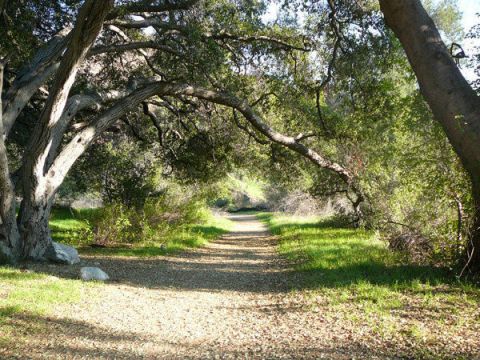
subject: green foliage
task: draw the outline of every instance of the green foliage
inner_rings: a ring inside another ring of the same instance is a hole
[[[218,184],[218,190],[214,199],[210,203],[210,205],[225,209],[228,211],[238,211],[239,209],[260,207],[265,205],[267,199],[266,196],[266,187],[267,183],[263,180],[258,179],[250,174],[246,171],[241,171],[237,170],[237,172],[229,174],[223,181]]]
[[[423,0],[423,4],[439,29],[443,32],[444,40],[446,43],[457,42],[461,42],[465,36],[461,22],[462,17],[462,13],[459,8],[457,0],[443,0],[439,1]]]
[[[120,243],[128,244],[158,240],[164,235],[176,230],[183,225],[193,223],[204,221],[208,215],[207,211],[204,204],[204,200],[198,192],[192,196],[186,195],[180,195],[182,190],[189,191],[185,188],[181,188],[175,191],[170,188],[161,195],[155,198],[148,199],[142,209],[134,208],[129,208],[122,204],[112,204],[105,206],[95,224],[95,243],[101,245]]]
[[[229,220],[210,214],[205,214],[204,220],[196,224],[186,224],[173,228],[168,231],[163,230],[163,232],[143,241],[132,244],[125,244],[119,246],[103,248],[84,248],[80,250],[83,253],[103,255],[122,256],[148,257],[159,256],[175,253],[189,248],[203,246],[209,242],[228,232],[231,228],[232,224]]]
[[[421,263],[434,262],[453,266],[463,252],[468,229],[468,215],[472,211],[469,181],[439,124],[435,122],[417,87],[416,81],[400,44],[379,18],[378,2],[353,2],[335,3],[339,22],[337,31],[342,33],[341,47],[331,68],[332,78],[319,90],[317,103],[315,90],[326,77],[325,68],[331,59],[334,37],[328,15],[329,9],[325,3],[289,1],[294,12],[300,4],[309,12],[303,28],[314,41],[315,53],[308,57],[299,56],[291,63],[284,61],[283,73],[290,73],[293,80],[290,84],[282,78],[261,82],[253,89],[266,88],[276,94],[262,103],[262,114],[282,132],[292,134],[313,133],[317,135],[303,141],[329,159],[343,165],[353,176],[355,184],[363,193],[365,200],[361,207],[367,227],[381,230],[384,239],[392,242],[399,238],[420,239],[427,244],[428,249],[409,258]],[[271,166],[265,172],[274,186],[288,190],[299,189],[311,192],[317,197],[346,196],[349,187],[332,172],[322,171],[278,146],[271,146]],[[459,36],[460,14],[454,1],[427,2],[427,8],[439,24],[445,36],[451,40]],[[460,222],[458,215],[459,207],[463,212]]]
[[[353,175],[355,184],[367,197],[363,209],[366,225],[383,231],[389,240],[406,232],[427,239],[433,249],[425,259],[452,264],[463,250],[467,220],[458,232],[457,205],[461,205],[467,216],[471,208],[468,181],[443,133],[421,98],[401,45],[387,28],[380,14],[378,0],[334,2],[336,16],[330,16],[329,2],[285,0],[276,23],[264,24],[260,18],[269,5],[264,1],[208,1],[197,3],[188,11],[180,11],[168,23],[178,29],[153,34],[135,29],[123,29],[131,41],[158,41],[167,51],[151,51],[148,61],[137,61],[135,51],[125,56],[104,54],[89,60],[96,65],[82,70],[72,94],[93,90],[103,93],[131,88],[159,74],[165,82],[189,83],[235,94],[253,104],[255,111],[276,129],[289,135],[312,134],[301,141],[329,159],[341,164]],[[67,237],[79,244],[94,241],[101,243],[135,243],[154,238],[200,218],[194,210],[204,206],[190,198],[179,204],[171,186],[190,184],[183,192],[198,192],[203,202],[220,196],[207,196],[201,184],[214,186],[232,172],[249,167],[253,177],[265,178],[275,190],[310,192],[319,198],[334,193],[349,194],[346,184],[334,173],[319,169],[280,145],[263,144],[265,138],[239,115],[222,107],[187,97],[154,97],[127,114],[97,139],[95,144],[72,170],[58,195],[67,197],[87,192],[99,192],[108,207],[93,221],[87,219],[63,229],[53,222],[53,236],[60,240]],[[5,42],[0,50],[5,54],[16,48],[22,63],[40,43],[70,20],[79,1],[45,3],[37,0],[27,0],[17,7],[9,1],[2,22],[18,23],[11,33],[3,29]],[[459,25],[460,14],[454,0],[426,1],[425,5],[450,42],[462,36]],[[10,153],[20,158],[38,107],[45,101],[37,97],[24,112],[24,128],[13,131],[22,141],[8,143]],[[117,36],[106,31],[98,43],[118,42]],[[81,111],[81,123],[89,123],[97,112]],[[243,193],[259,194],[258,189],[234,184]],[[62,140],[67,141],[72,138],[73,125]],[[19,64],[12,63],[13,73],[20,73]],[[294,50],[280,42],[312,51]],[[15,159],[12,168],[21,168]]]
[[[61,29],[64,25],[72,20],[72,14],[81,0],[58,1],[26,0],[21,2],[3,1],[0,2],[0,35],[3,40],[0,46],[0,57],[10,54],[16,54],[10,58],[14,66],[19,66],[32,55],[33,51],[46,40]]]
[[[475,76],[476,74],[476,79],[472,83],[472,85],[476,90],[478,94],[480,91],[480,46],[475,46],[473,52],[467,60],[467,66],[474,71]],[[480,14],[477,14],[478,21],[477,24],[472,27],[467,34],[466,38],[467,38],[471,41],[478,41],[480,38]]]
[[[114,141],[108,142],[95,146],[76,168],[69,178],[72,182],[67,181],[61,191],[63,196],[89,190],[95,190],[100,193],[105,203],[120,203],[127,207],[134,207],[141,208],[148,197],[156,192],[161,169],[161,164],[152,148],[144,147],[140,144],[129,139],[120,137]]]
[[[230,170],[232,164],[229,157],[234,150],[231,145],[231,136],[222,136],[217,132],[214,136],[207,132],[201,131],[191,136],[179,150],[175,156],[170,160],[176,172],[180,177],[193,181],[211,181],[223,177]]]
[[[207,200],[211,195],[209,191],[176,185],[172,182],[167,190],[157,197],[148,199],[141,209],[127,207],[120,203],[110,204],[101,209],[85,210],[53,209],[50,224],[53,240],[65,243],[79,247],[83,252],[131,256],[157,256],[178,251],[190,247],[200,246],[227,232],[230,227],[229,221],[213,215],[206,205]],[[90,248],[92,244],[103,246],[100,248]]]
[[[99,216],[102,210],[100,209],[82,209],[60,208],[54,208],[51,213],[51,217],[49,222],[52,238],[54,241],[66,243],[76,246],[83,246],[91,243],[94,237],[92,225]]]

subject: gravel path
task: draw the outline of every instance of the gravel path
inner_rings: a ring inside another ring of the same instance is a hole
[[[323,318],[321,313],[306,310],[300,294],[289,292],[289,285],[294,279],[287,265],[275,253],[275,240],[253,215],[234,215],[230,218],[237,224],[234,231],[206,247],[175,256],[150,259],[90,257],[86,262],[99,266],[112,276],[112,281],[104,286],[95,287],[96,296],[86,296],[81,304],[60,306],[51,317],[41,320],[49,331],[45,337],[33,337],[27,347],[23,346],[20,358],[48,358],[75,359],[84,358],[133,359],[225,359],[235,358],[250,359],[289,359],[308,358],[351,359],[353,353],[362,353],[360,344],[349,344],[345,335],[340,342],[335,325]],[[375,354],[370,353],[368,358],[375,358]]]

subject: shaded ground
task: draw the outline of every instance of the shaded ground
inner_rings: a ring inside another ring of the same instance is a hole
[[[232,358],[285,359],[342,359],[363,358],[376,359],[395,358],[395,348],[384,341],[380,344],[362,329],[352,333],[352,326],[343,319],[310,307],[311,302],[303,292],[290,292],[291,286],[300,280],[276,254],[275,241],[254,215],[234,215],[230,217],[236,224],[234,231],[206,247],[170,257],[141,258],[89,256],[84,260],[84,264],[74,267],[35,265],[35,270],[50,273],[63,277],[77,277],[80,266],[90,265],[99,266],[112,276],[112,281],[104,285],[86,289],[79,304],[59,305],[49,317],[23,315],[15,320],[15,331],[26,337],[26,341],[8,344],[0,354],[0,358],[37,358],[180,359],[228,359]]]

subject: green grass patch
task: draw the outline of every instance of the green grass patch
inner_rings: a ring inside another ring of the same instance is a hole
[[[37,328],[42,322],[42,318],[48,315],[52,308],[61,304],[65,304],[74,303],[80,301],[83,292],[87,289],[98,285],[91,283],[86,283],[76,280],[71,280],[61,279],[50,275],[21,270],[8,267],[0,267],[0,347],[5,346],[12,342],[22,341],[23,334],[17,332],[17,323],[21,317],[28,318],[39,323],[30,325],[32,329]],[[35,331],[41,331],[40,328]]]
[[[442,346],[438,345],[439,333],[442,340],[448,339],[454,344],[457,339],[456,334],[461,333],[468,336],[479,329],[480,288],[459,282],[448,270],[436,267],[415,265],[402,262],[403,257],[389,250],[384,242],[380,241],[374,231],[349,228],[331,218],[307,217],[297,217],[261,212],[258,217],[267,224],[271,232],[279,237],[278,252],[293,263],[294,269],[303,275],[291,286],[311,300],[311,308],[321,310],[327,317],[336,318],[340,316],[346,324],[351,324],[352,329],[365,328],[375,337],[379,336],[387,342],[396,338],[400,342],[416,344],[411,350],[410,356],[441,358],[451,350],[445,347],[447,353],[442,353]],[[423,350],[428,350],[430,355],[426,356]]]
[[[67,280],[44,274],[29,272],[7,267],[0,267],[0,281],[2,285],[0,300],[0,324],[2,314],[9,313],[28,312],[38,314],[43,314],[47,312],[52,305],[63,303],[70,303],[79,301],[82,289],[88,285],[76,280]]]
[[[49,223],[53,240],[59,242],[68,244],[76,247],[81,246],[88,245],[91,240],[90,234],[92,230],[93,224],[101,212],[101,209],[82,209],[54,208],[52,211]]]

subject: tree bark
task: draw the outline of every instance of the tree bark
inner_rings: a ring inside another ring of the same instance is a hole
[[[79,68],[102,28],[103,23],[106,16],[113,6],[113,0],[87,0],[79,11],[75,25],[70,37],[67,49],[61,60],[53,85],[37,126],[34,130],[32,140],[26,152],[22,177],[23,198],[19,215],[20,231],[24,257],[41,260],[51,241],[48,225],[48,219],[55,191],[49,178],[46,174],[47,160],[54,143],[64,135],[65,127],[61,120],[65,109],[70,90],[73,85]]]
[[[475,217],[474,226],[471,230],[468,249],[470,256],[469,264],[470,268],[476,271],[480,271],[480,126],[480,99],[462,75],[441,38],[438,30],[419,0],[380,0],[380,5],[387,24],[394,32],[401,42],[417,78],[423,96],[433,112],[435,118],[442,126],[452,146],[459,157],[471,180],[475,211]]]
[[[22,69],[20,71],[12,85],[5,94],[3,106],[4,112],[4,135],[8,135],[16,119],[31,98],[35,93],[58,68],[60,59],[65,49],[69,36],[70,29],[66,28],[61,31],[52,38],[45,46],[38,50],[31,62]]]
[[[20,254],[19,240],[20,241],[18,229],[16,221],[15,202],[15,197],[14,188],[10,176],[7,152],[4,136],[0,136],[0,263],[7,262],[11,263],[16,261]],[[4,62],[0,59],[0,94],[2,93],[3,83],[3,78]],[[0,134],[3,134],[3,130],[2,102],[0,96]]]

